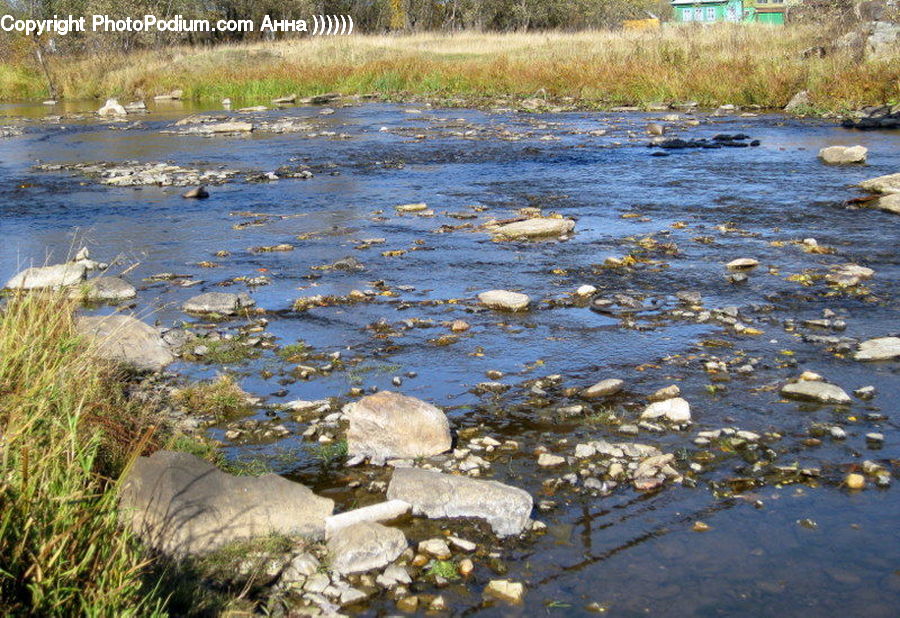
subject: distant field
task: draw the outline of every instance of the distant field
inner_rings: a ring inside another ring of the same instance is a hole
[[[446,103],[469,104],[490,103],[499,98],[539,96],[558,101],[568,98],[580,106],[639,105],[693,100],[706,107],[727,103],[781,108],[799,89],[811,91],[814,112],[833,111],[900,100],[900,57],[877,62],[859,62],[848,52],[834,52],[822,57],[804,57],[803,51],[815,46],[828,46],[823,28],[723,25],[716,27],[665,28],[655,32],[606,32],[503,34],[464,33],[305,39],[280,42],[200,48],[183,47],[79,59],[51,58],[51,71],[62,96],[69,98],[147,97],[179,87],[187,98],[214,101],[227,96],[238,102],[262,102],[291,93],[302,96],[333,91],[349,94],[375,93],[389,98],[424,97]],[[35,68],[0,66],[0,95],[4,98],[39,98],[47,95],[44,77]]]

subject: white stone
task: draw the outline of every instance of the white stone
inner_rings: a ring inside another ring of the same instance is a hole
[[[569,219],[555,218],[533,218],[502,225],[494,230],[495,236],[508,239],[529,239],[561,236],[570,232],[575,228],[575,222]]]
[[[326,538],[330,538],[337,531],[348,526],[363,522],[372,522],[379,523],[398,518],[409,511],[412,505],[402,500],[390,500],[330,516],[325,519],[325,532]]]
[[[878,361],[889,360],[900,357],[900,337],[884,337],[867,340],[861,343],[858,350],[854,355],[854,359],[858,361]]]
[[[515,312],[525,310],[529,305],[530,299],[527,295],[519,293],[503,290],[491,290],[480,294],[479,293],[478,298],[481,303],[493,309],[510,311]]]
[[[87,272],[83,264],[69,263],[40,267],[34,267],[23,270],[7,281],[4,287],[8,289],[30,290],[35,289],[58,288],[77,284],[85,278]]]
[[[641,419],[646,420],[651,420],[663,417],[674,423],[683,423],[691,421],[691,413],[689,404],[684,398],[677,397],[651,403],[641,414]]]
[[[862,146],[845,147],[843,146],[832,146],[830,147],[822,148],[819,153],[819,158],[823,160],[826,164],[838,165],[843,164],[852,164],[865,163],[868,149]]]

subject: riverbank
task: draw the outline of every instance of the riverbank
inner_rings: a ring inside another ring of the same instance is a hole
[[[857,49],[832,49],[835,36],[822,27],[779,28],[726,25],[700,28],[666,28],[657,32],[609,32],[498,34],[467,33],[324,38],[208,48],[172,48],[79,59],[50,58],[49,65],[58,96],[70,99],[104,98],[142,99],[179,89],[188,100],[215,102],[228,97],[236,103],[261,103],[293,93],[301,97],[335,91],[345,94],[373,94],[389,99],[423,98],[449,105],[492,105],[507,99],[533,98],[587,108],[694,101],[705,108],[726,104],[781,109],[798,91],[810,91],[810,113],[839,112],[873,104],[898,102],[900,95],[896,57],[860,62]],[[0,65],[0,90],[7,99],[36,99],[50,96],[45,77],[37,67]]]

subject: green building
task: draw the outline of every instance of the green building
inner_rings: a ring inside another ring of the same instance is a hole
[[[671,0],[676,22],[681,23],[752,22],[782,25],[785,21],[785,10],[792,0]]]

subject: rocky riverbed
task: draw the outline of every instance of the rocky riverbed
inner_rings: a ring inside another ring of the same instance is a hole
[[[0,220],[10,241],[0,247],[0,279],[10,287],[63,284],[85,299],[84,333],[116,333],[103,352],[123,359],[140,349],[139,369],[164,371],[138,392],[164,392],[182,428],[220,441],[228,460],[271,477],[221,475],[184,455],[158,454],[140,466],[141,477],[173,487],[204,477],[189,499],[202,502],[243,489],[245,502],[216,505],[234,524],[201,520],[155,543],[172,554],[207,551],[259,528],[303,536],[291,547],[251,553],[233,578],[262,572],[252,596],[274,610],[372,615],[422,611],[486,615],[768,612],[891,615],[900,595],[896,517],[898,351],[896,176],[900,168],[900,135],[734,110],[584,113],[449,110],[331,100],[326,105],[234,112],[167,105],[123,120],[81,113],[50,119],[22,107],[1,107]],[[243,392],[235,415],[201,415],[179,391],[229,375]],[[134,524],[151,534],[160,525],[139,485],[126,498],[148,517]],[[206,184],[207,199],[185,199],[186,187]],[[266,516],[240,518],[253,505]],[[118,311],[141,319],[103,318]]]

